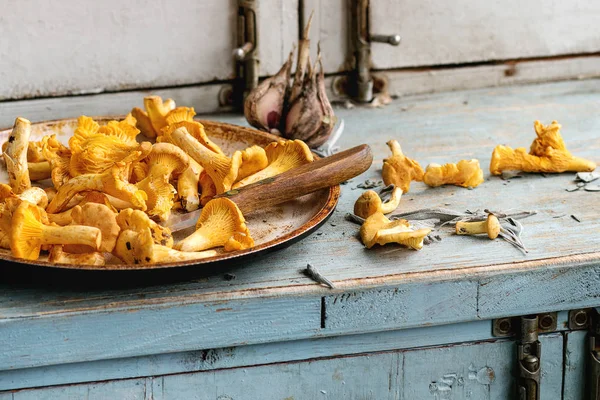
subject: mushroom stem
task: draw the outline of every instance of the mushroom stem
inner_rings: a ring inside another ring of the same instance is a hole
[[[165,246],[159,245],[154,245],[154,262],[172,262],[192,260],[202,259],[204,258],[213,257],[217,255],[217,251],[213,250],[208,250],[200,252],[195,252],[179,251]]]
[[[18,117],[15,121],[13,129],[9,137],[6,150],[3,154],[9,177],[9,181],[10,185],[13,189],[14,193],[19,194],[23,191],[31,186],[31,183],[28,169],[27,154],[30,132],[31,134],[31,125],[30,121],[24,118]]]
[[[175,249],[182,251],[200,251],[208,249],[222,245],[222,243],[217,244],[213,241],[211,236],[207,236],[207,231],[199,229],[184,239],[175,244]]]
[[[397,187],[393,187],[395,188],[392,191],[391,198],[386,202],[381,204],[381,211],[383,214],[387,214],[392,212],[395,211],[398,206],[401,199],[401,197],[403,193],[401,189]]]
[[[500,229],[500,224],[498,219],[494,214],[489,214],[487,219],[484,221],[478,221],[470,222],[460,221],[456,223],[456,234],[461,235],[471,235],[487,233],[489,238],[493,240],[499,235]]]
[[[180,176],[177,183],[177,190],[182,208],[189,212],[193,211],[199,208],[200,204],[198,185],[199,186],[200,175],[203,169],[196,161],[190,158],[190,165]]]
[[[101,242],[101,233],[98,228],[78,225],[64,226],[52,226],[44,225],[39,221],[35,226],[31,226],[32,229],[39,229],[41,232],[40,239],[40,243],[49,245],[54,244],[77,244],[90,246],[97,250],[100,246]]]
[[[399,143],[395,140],[391,140],[386,143],[391,151],[392,152],[392,156],[402,156],[404,155],[401,147]]]
[[[30,179],[32,181],[38,181],[51,178],[52,169],[48,161],[42,161],[40,162],[28,162],[28,167]]]

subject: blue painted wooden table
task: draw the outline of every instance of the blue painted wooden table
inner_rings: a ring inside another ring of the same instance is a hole
[[[600,162],[600,80],[590,80],[400,98],[384,109],[337,109],[337,115],[345,120],[346,130],[339,143],[344,149],[365,142],[372,146],[376,160],[370,170],[343,186],[339,206],[327,224],[305,240],[263,258],[210,270],[171,271],[167,274],[83,274],[2,267],[0,292],[0,399],[320,399],[513,399],[515,340],[492,337],[493,318],[558,311],[558,326],[553,332],[542,335],[542,399],[581,399],[584,393],[586,332],[567,329],[568,310],[600,306],[600,194],[582,191],[570,193],[564,190],[573,186],[574,174],[530,175],[506,181],[490,176],[486,169],[495,144],[528,147],[534,136],[533,121],[560,121],[568,148],[573,153]],[[474,191],[456,187],[430,188],[416,182],[402,199],[399,210],[409,211],[427,207],[444,207],[462,211],[487,208],[537,210],[539,214],[526,220],[523,238],[530,252],[526,256],[503,241],[453,235],[442,229],[441,240],[417,252],[392,245],[366,250],[357,238],[358,227],[343,219],[362,190],[355,186],[367,178],[379,178],[382,161],[388,154],[385,141],[397,138],[406,153],[424,165],[477,157],[486,171],[486,181]],[[309,261],[336,284],[334,291],[319,285],[299,273]],[[240,116],[221,115],[209,117],[243,125]],[[235,274],[235,280],[224,280],[224,273]]]

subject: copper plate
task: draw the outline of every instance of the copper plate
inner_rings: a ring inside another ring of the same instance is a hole
[[[14,263],[57,268],[85,270],[143,270],[200,265],[207,266],[228,261],[235,262],[289,245],[295,241],[299,240],[318,228],[331,214],[337,204],[340,194],[339,185],[275,206],[271,206],[246,216],[248,226],[256,244],[254,248],[232,252],[223,252],[214,257],[182,262],[139,265],[128,265],[109,260],[105,266],[78,265],[50,263],[42,256],[36,262],[12,257],[10,250],[0,249],[0,259]],[[227,155],[252,145],[265,146],[271,142],[278,140],[276,136],[253,129],[219,122],[200,120],[204,125],[208,136],[221,147]],[[32,124],[31,142],[39,140],[45,135],[54,134],[66,145],[77,124],[76,118],[36,123]],[[114,119],[122,119],[122,116],[93,117],[101,124]],[[0,130],[0,144],[8,139],[11,129]],[[186,236],[194,230],[192,229],[175,233],[174,237],[176,241]],[[0,181],[8,182],[6,170],[2,167]],[[36,184],[50,186],[50,181]]]

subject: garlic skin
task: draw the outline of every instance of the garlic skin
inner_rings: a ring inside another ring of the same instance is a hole
[[[285,99],[289,88],[291,74],[293,50],[277,74],[264,80],[255,88],[249,93],[244,102],[244,114],[248,122],[253,126],[257,128],[268,132],[279,131],[284,108]]]
[[[310,148],[316,148],[325,143],[333,131],[336,121],[333,110],[326,94],[324,80],[324,74],[319,50],[317,62],[320,68],[318,75],[316,72],[316,65],[314,70],[309,69],[309,73],[305,77],[302,89],[299,95],[292,103],[287,114],[285,124],[284,136],[289,139],[298,139],[304,141]]]

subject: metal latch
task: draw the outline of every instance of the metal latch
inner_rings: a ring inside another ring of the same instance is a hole
[[[351,10],[351,31],[355,62],[355,66],[351,84],[349,88],[349,95],[359,102],[370,102],[373,98],[373,80],[370,72],[371,64],[371,42],[387,43],[396,46],[400,44],[401,39],[399,35],[390,35],[370,34],[369,23],[369,14],[370,0],[353,0]]]
[[[592,400],[600,400],[600,315],[596,309],[592,309],[589,314],[591,315],[591,320],[589,334],[589,349],[590,353],[589,358],[589,396],[588,398]]]
[[[520,335],[517,354],[518,358],[518,366],[517,391],[519,400],[540,400],[540,375],[541,369],[540,365],[541,357],[541,344],[538,339],[538,315],[524,316],[520,318]]]
[[[257,0],[238,0],[237,33],[237,47],[233,52],[233,56],[236,61],[236,66],[237,84],[234,88],[233,97],[233,103],[237,105],[241,105],[246,94],[258,85],[259,71],[258,44],[258,30],[257,25],[258,21],[256,12]]]

